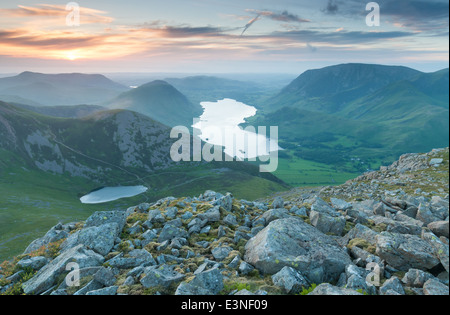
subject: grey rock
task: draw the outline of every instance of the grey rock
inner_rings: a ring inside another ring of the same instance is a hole
[[[120,233],[122,231],[126,223],[127,218],[126,213],[127,212],[119,211],[108,211],[106,212],[97,212],[87,219],[84,228],[91,227],[98,227],[102,225],[108,224],[115,223],[118,225]]]
[[[151,266],[156,265],[156,262],[152,256],[148,251],[144,250],[133,250],[127,255],[130,257],[124,257],[124,254],[122,253],[111,259],[107,263],[110,267],[121,269],[130,269],[135,268],[141,266]]]
[[[101,268],[94,276],[94,280],[102,284],[103,286],[108,287],[112,286],[115,284],[116,280],[114,273],[109,269],[105,268]]]
[[[377,291],[375,286],[367,282],[366,277],[362,277],[358,275],[353,275],[348,278],[346,286],[347,289],[351,289],[357,291],[357,290],[361,290],[367,294],[371,295],[375,295]]]
[[[449,245],[448,245],[444,243],[435,235],[433,233],[424,231],[422,235],[422,239],[431,246],[434,251],[435,255],[443,266],[448,273],[449,271]],[[422,268],[417,268],[420,269]]]
[[[217,261],[222,261],[227,258],[230,253],[231,251],[232,253],[232,248],[230,247],[217,247],[212,250],[212,254]]]
[[[68,231],[60,230],[60,225],[57,225],[45,234],[45,236],[34,241],[28,246],[24,252],[24,254],[28,254],[37,250],[44,246],[46,246],[50,244],[61,240],[67,238],[69,235]]]
[[[388,292],[391,291],[395,292],[401,295],[406,295],[402,284],[400,280],[396,277],[392,277],[392,278],[386,281],[380,289],[380,294],[383,295],[388,295]]]
[[[234,215],[230,214],[226,216],[223,220],[224,223],[231,226],[237,226],[238,224],[237,217]]]
[[[87,294],[88,292],[98,290],[104,287],[103,286],[101,283],[100,283],[94,280],[91,280],[90,282],[80,289],[73,294],[75,296],[83,296]]]
[[[416,219],[421,221],[426,225],[427,225],[433,222],[440,221],[441,219],[434,215],[432,211],[430,206],[424,204],[420,204],[416,218]]]
[[[174,266],[163,265],[161,266],[154,266],[146,268],[144,272],[145,277],[140,280],[141,284],[146,288],[159,288],[157,287],[167,288],[175,283],[180,282],[184,279],[184,275],[174,271]]]
[[[263,220],[264,218],[265,225],[267,225],[271,222],[280,219],[290,217],[288,210],[279,208],[278,209],[274,209],[266,211],[261,217]]]
[[[252,272],[255,268],[251,265],[244,261],[240,264],[239,268],[239,272],[244,275],[247,275]]]
[[[239,265],[241,261],[241,259],[239,255],[237,255],[230,263],[228,266],[230,268],[234,269],[238,268]]]
[[[86,249],[83,245],[79,245],[64,252],[43,268],[30,280],[23,284],[23,289],[25,294],[39,294],[47,290],[52,287],[57,279],[66,269],[67,263],[74,262],[78,264],[80,268],[92,267],[101,265],[104,261],[103,257],[90,250]]]
[[[311,211],[313,211],[329,215],[330,216],[339,216],[339,214],[336,210],[331,207],[322,199],[318,197],[314,197],[314,202],[311,207]]]
[[[311,224],[323,233],[327,234],[331,234],[341,236],[344,230],[346,223],[346,219],[342,216],[331,216],[327,214],[318,212],[312,210],[310,214],[310,218]]]
[[[188,283],[184,282],[177,288],[176,295],[216,295],[221,292],[224,288],[223,280],[223,276],[218,268],[213,268],[213,269],[197,274],[193,280]]]
[[[402,281],[405,285],[405,286],[415,288],[423,288],[424,284],[429,280],[434,279],[435,277],[429,273],[420,270],[414,269],[410,269],[405,275]]]
[[[375,245],[377,242],[378,233],[363,225],[359,224],[357,224],[353,229],[349,231],[349,232],[343,239],[343,241],[346,245],[351,240],[356,238],[364,240],[373,245]]]
[[[439,221],[428,224],[428,227],[433,233],[439,237],[443,236],[447,238],[449,238],[449,221]]]
[[[170,207],[165,210],[165,214],[166,218],[170,219],[174,219],[177,216],[178,212],[178,208],[174,207]]]
[[[436,258],[435,251],[431,248],[427,242],[416,236],[410,235],[393,234],[384,231],[377,239],[377,247],[376,252],[379,257],[384,260],[390,265],[395,268],[402,271],[409,271],[409,269],[429,270],[435,267],[439,264],[439,260]]]
[[[175,227],[171,225],[166,224],[160,234],[158,240],[159,244],[165,241],[170,241],[175,238],[188,238],[188,234],[185,229]]]
[[[152,224],[159,223],[164,223],[165,221],[165,219],[160,210],[150,210],[148,216],[148,221],[152,223]]]
[[[79,231],[69,236],[67,240],[63,243],[61,247],[65,250],[76,246],[81,244],[93,250],[99,254],[103,256],[107,255],[111,250],[114,246],[116,238],[120,235],[120,229],[118,223],[108,223],[103,225],[86,227]]]
[[[37,257],[32,257],[28,259],[24,259],[18,262],[17,265],[24,269],[26,268],[30,268],[36,271],[40,270],[43,266],[44,267],[49,261],[50,260],[44,257],[41,256]]]
[[[281,271],[276,274],[272,276],[272,280],[275,285],[282,288],[285,293],[290,294],[297,294],[310,287],[311,284],[309,282],[301,273],[291,267],[284,267]]]
[[[353,207],[352,204],[340,199],[335,198],[331,198],[331,203],[334,209],[342,211],[346,211],[352,208]]]
[[[346,251],[341,248],[332,238],[326,235],[299,219],[294,217],[278,220],[271,223],[247,243],[246,248],[245,261],[254,266],[263,273],[268,274],[274,274],[278,272],[286,266],[292,267],[303,272],[308,279],[317,283],[316,280],[330,281],[337,280],[342,272],[345,270],[345,266],[352,262]],[[316,274],[320,274],[325,279],[317,279]]]
[[[284,208],[284,201],[282,197],[276,197],[273,202],[272,204],[272,208],[275,209]]]
[[[132,276],[128,276],[124,282],[123,285],[126,286],[131,286],[135,284],[135,281],[133,277]]]
[[[431,279],[426,282],[423,289],[424,289],[424,294],[427,296],[448,296],[449,294],[449,287],[437,280],[433,279]]]
[[[199,214],[198,217],[199,218],[202,220],[206,220],[208,222],[216,222],[220,221],[220,216],[221,218],[219,207],[217,206],[208,210],[204,213]]]
[[[87,296],[113,296],[117,294],[118,287],[117,286],[113,286],[109,287],[92,291],[86,293]]]
[[[326,283],[327,284],[322,284],[317,287],[314,291],[307,295],[316,296],[361,296],[362,294],[350,289],[348,289],[336,287],[330,284]]]

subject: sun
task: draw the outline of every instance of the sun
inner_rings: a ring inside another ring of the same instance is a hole
[[[68,52],[65,57],[66,57],[67,60],[74,61],[80,58],[79,54],[78,56],[76,52]]]

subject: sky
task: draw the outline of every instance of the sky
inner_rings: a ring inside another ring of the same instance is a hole
[[[15,1],[2,0],[0,4],[0,73],[19,73],[23,71],[33,71],[49,73],[74,72],[97,73],[130,72],[223,73],[284,73],[299,74],[304,71],[342,63],[364,63],[394,65],[403,65],[427,72],[448,68],[449,60],[449,0],[378,0],[380,26],[368,26],[367,15],[377,13],[366,7],[370,1],[356,0],[166,0],[162,1],[146,0],[81,0],[71,3],[62,1],[30,0]],[[80,7],[79,26],[76,22],[76,6]]]

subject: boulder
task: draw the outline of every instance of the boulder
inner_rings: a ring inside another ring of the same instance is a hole
[[[114,268],[123,269],[130,269],[138,267],[146,267],[156,265],[156,262],[152,256],[148,251],[144,250],[132,250],[128,255],[128,257],[124,257],[124,254],[122,253],[107,261],[108,265]]]
[[[310,214],[310,218],[311,224],[323,233],[328,234],[332,234],[337,236],[341,236],[344,230],[346,225],[346,221],[344,217],[336,215],[332,216],[325,213],[316,212],[312,210]]]
[[[384,260],[390,265],[395,268],[402,271],[409,271],[409,269],[431,270],[440,263],[435,254],[435,251],[428,243],[417,236],[388,233],[389,232],[384,232],[377,237],[377,247],[376,252],[379,257]]]
[[[277,209],[272,209],[265,212],[261,217],[263,220],[264,218],[265,225],[267,225],[271,222],[279,219],[286,218],[290,216],[288,210],[287,210],[283,208],[279,208]]]
[[[326,281],[330,281],[337,280],[342,272],[345,270],[345,266],[351,263],[351,259],[345,250],[340,247],[332,238],[324,234],[296,217],[283,219],[272,222],[263,230],[248,242],[245,248],[245,261],[254,266],[263,273],[268,274],[275,274],[285,267],[288,266],[300,271],[312,282],[318,283]]]
[[[402,281],[405,285],[406,286],[414,288],[423,288],[424,284],[429,280],[434,279],[436,278],[431,274],[417,269],[410,269],[405,275]]]
[[[276,274],[272,276],[272,280],[275,285],[282,288],[285,293],[290,294],[298,294],[305,289],[309,288],[311,284],[309,282],[300,272],[290,267],[285,266],[281,271]]]
[[[188,234],[187,231],[182,228],[177,227],[171,224],[166,224],[162,230],[160,234],[158,239],[158,243],[162,243],[165,241],[170,241],[176,238],[188,238]]]
[[[166,288],[170,287],[174,283],[180,282],[184,279],[184,275],[174,271],[174,266],[163,265],[159,266],[154,266],[146,268],[144,271],[145,276],[141,280],[141,284],[146,288]]]
[[[346,211],[352,208],[353,207],[352,204],[340,199],[335,198],[331,198],[331,203],[334,209],[342,211]]]
[[[284,201],[282,197],[276,197],[273,202],[272,204],[272,208],[275,209],[284,208]]]
[[[126,212],[122,211],[107,211],[103,212],[97,212],[87,219],[84,228],[91,227],[98,227],[105,224],[109,224],[113,223],[117,224],[120,232],[122,231],[126,223],[127,217],[127,216]]]
[[[222,261],[227,258],[230,253],[233,249],[231,247],[225,246],[223,247],[219,247],[215,248],[212,250],[212,254],[217,261]]]
[[[224,288],[223,280],[223,276],[218,268],[214,268],[207,271],[202,272],[196,275],[194,279],[188,283],[186,282],[182,282],[177,289],[175,295],[216,295],[220,293]]]
[[[439,221],[428,224],[428,227],[433,233],[439,237],[443,236],[447,238],[449,238],[449,221]]]
[[[109,287],[92,291],[86,293],[87,296],[113,296],[117,294],[118,286],[113,286]]]
[[[49,261],[50,260],[44,257],[40,256],[38,257],[32,257],[28,259],[24,259],[18,262],[17,265],[21,267],[23,269],[27,268],[31,268],[33,270],[37,271],[39,270],[46,265]]]
[[[423,289],[424,289],[424,294],[427,296],[448,296],[449,294],[449,287],[446,285],[435,279],[431,279],[426,282]]]
[[[120,235],[120,226],[116,223],[108,223],[103,225],[86,227],[79,231],[69,236],[66,241],[62,244],[62,248],[65,250],[76,246],[81,244],[93,250],[102,256],[106,256],[111,250],[114,247],[116,238]]]
[[[384,283],[382,287],[380,289],[380,294],[383,295],[392,295],[388,292],[392,291],[395,292],[400,295],[406,295],[402,284],[400,280],[396,277],[392,277]]]
[[[354,290],[337,287],[327,283],[319,285],[319,286],[312,292],[307,295],[316,296],[360,296],[364,295]]]
[[[23,284],[23,289],[25,294],[40,294],[51,288],[55,283],[59,276],[66,271],[67,264],[73,262],[78,264],[79,268],[84,268],[98,266],[105,262],[103,257],[88,249],[83,245],[79,245],[66,251],[52,261],[43,268],[30,280]]]

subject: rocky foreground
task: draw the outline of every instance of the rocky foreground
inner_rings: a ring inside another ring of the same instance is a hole
[[[43,237],[31,243],[23,255],[1,265],[0,274],[0,293],[5,294],[69,295],[148,295],[165,294],[188,295],[257,295],[280,294],[321,295],[449,295],[449,289],[449,149],[443,149],[424,154],[411,154],[403,156],[398,162],[338,187],[327,187],[313,190],[297,189],[270,200],[251,202],[209,191],[196,198],[167,198],[152,204],[142,204],[124,211],[95,213],[84,222],[57,225]]]

